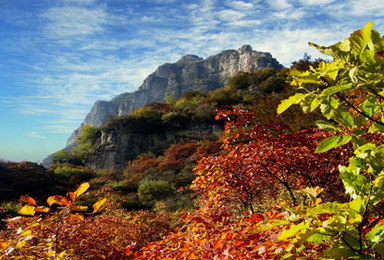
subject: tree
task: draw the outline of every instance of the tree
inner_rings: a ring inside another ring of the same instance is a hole
[[[328,48],[310,43],[325,54],[332,56],[333,62],[321,61],[318,67],[303,71],[293,68],[289,73],[292,78],[291,85],[298,88],[296,94],[281,102],[277,110],[280,114],[294,104],[299,104],[305,112],[312,112],[319,108],[326,120],[317,122],[319,128],[332,133],[323,135],[324,139],[317,145],[316,152],[320,154],[348,145],[353,153],[347,166],[339,166],[340,176],[346,192],[350,197],[349,202],[339,202],[335,201],[322,203],[320,196],[324,189],[317,187],[308,187],[298,191],[308,198],[301,205],[293,206],[283,201],[264,213],[247,213],[242,219],[232,216],[225,203],[219,203],[218,207],[212,207],[215,201],[232,190],[222,188],[222,194],[215,190],[215,181],[228,182],[236,182],[237,177],[230,171],[220,176],[226,180],[211,177],[220,174],[219,165],[205,170],[201,169],[201,176],[194,184],[206,182],[206,187],[199,185],[206,195],[202,197],[200,209],[184,216],[187,224],[179,232],[169,235],[166,239],[149,245],[136,254],[137,259],[160,257],[167,258],[187,258],[186,251],[193,258],[278,259],[381,259],[384,255],[384,219],[377,209],[384,197],[384,145],[382,141],[384,130],[383,106],[384,102],[384,41],[381,35],[373,29],[370,21],[363,29],[353,32],[350,37]],[[237,144],[229,142],[231,147],[229,152],[234,154],[243,149]],[[237,131],[238,125],[232,125],[233,141],[239,138]],[[250,130],[256,138],[266,133],[262,131],[257,132]],[[247,187],[247,179],[239,181],[243,187]],[[353,100],[357,95],[360,102]],[[224,187],[238,187],[224,184]]]

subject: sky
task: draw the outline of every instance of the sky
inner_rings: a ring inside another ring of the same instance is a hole
[[[0,159],[14,161],[26,160],[39,162],[48,155],[65,147],[67,138],[81,123],[96,100],[108,100],[121,93],[135,91],[146,77],[160,65],[167,62],[175,62],[185,54],[194,54],[204,58],[218,53],[226,49],[237,49],[246,44],[250,44],[254,50],[268,52],[286,67],[290,66],[291,62],[303,58],[305,52],[315,58],[320,56],[316,50],[308,46],[309,41],[324,45],[330,45],[348,37],[351,32],[361,28],[369,21],[373,21],[375,30],[384,33],[383,0],[212,0],[0,0]]]

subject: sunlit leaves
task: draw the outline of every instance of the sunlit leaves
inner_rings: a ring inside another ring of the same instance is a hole
[[[76,201],[77,198],[85,192],[87,191],[90,186],[91,185],[87,182],[82,184],[81,184],[75,192],[69,192],[68,195],[72,202]]]
[[[22,215],[26,215],[33,216],[35,213],[35,207],[28,204],[26,205],[24,205],[18,212],[18,214]]]
[[[36,202],[32,197],[28,196],[21,196],[20,199],[21,200],[26,203],[33,206],[37,206]]]
[[[282,101],[280,105],[279,105],[277,109],[277,113],[280,114],[282,113],[290,107],[291,105],[301,103],[299,102],[307,96],[308,95],[301,93],[296,93],[296,94],[292,96],[287,99]]]
[[[339,147],[344,145],[351,141],[352,137],[353,136],[333,136],[326,139],[325,139],[317,146],[316,151],[318,153],[322,153],[330,150],[331,149]]]
[[[92,207],[93,209],[93,213],[97,212],[103,205],[105,203],[107,199],[105,198],[98,200]]]
[[[57,204],[63,206],[63,205],[65,206],[70,204],[70,202],[67,197],[59,195],[54,195],[56,196],[51,196],[48,198],[47,199],[47,204],[50,206],[54,205],[52,204]]]

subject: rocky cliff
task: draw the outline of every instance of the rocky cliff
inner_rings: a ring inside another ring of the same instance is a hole
[[[142,120],[141,122],[131,122],[127,123],[121,122],[112,126],[102,127],[100,139],[99,137],[93,145],[96,147],[95,152],[87,161],[86,165],[93,169],[106,169],[124,167],[126,162],[134,159],[140,154],[150,152],[157,154],[167,148],[172,144],[177,143],[182,143],[195,142],[199,140],[206,139],[214,133],[222,130],[222,126],[218,123],[198,122],[190,122],[178,129],[165,127],[160,125],[156,125],[153,121]]]
[[[268,53],[254,51],[250,45],[245,45],[237,50],[226,50],[216,55],[203,59],[195,55],[187,55],[183,57],[175,63],[167,63],[158,67],[155,71],[147,77],[137,91],[130,93],[125,93],[118,96],[109,101],[97,101],[93,106],[80,127],[75,130],[67,142],[68,145],[75,143],[76,139],[80,132],[81,126],[88,124],[98,127],[102,126],[111,118],[115,116],[127,114],[151,102],[156,102],[161,101],[167,96],[179,97],[188,91],[197,90],[201,92],[208,92],[215,89],[223,87],[228,79],[239,71],[250,72],[268,67],[277,68],[282,68],[282,65]]]

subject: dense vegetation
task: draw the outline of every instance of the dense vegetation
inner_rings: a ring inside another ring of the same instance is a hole
[[[328,62],[303,60],[294,64],[288,72],[268,70],[237,74],[229,82],[227,87],[205,94],[194,92],[188,93],[178,100],[168,97],[165,104],[152,104],[136,111],[131,115],[113,120],[106,128],[134,121],[162,127],[181,127],[189,121],[210,121],[215,113],[216,119],[224,124],[224,135],[218,140],[206,139],[172,145],[160,154],[146,153],[127,163],[124,170],[92,171],[83,166],[70,165],[64,155],[60,157],[47,173],[43,171],[37,174],[52,176],[69,185],[79,185],[76,191],[46,198],[47,206],[40,206],[31,196],[21,196],[18,214],[30,217],[9,217],[0,233],[0,250],[2,258],[103,259],[333,259],[381,259],[384,255],[383,187],[384,171],[384,120],[382,110],[384,102],[384,39],[373,29],[371,21],[362,29],[351,34],[349,38],[329,47],[310,44],[334,59]],[[89,128],[78,141],[92,152],[92,140],[101,130]],[[2,173],[20,166],[3,163]],[[80,152],[79,162],[86,165],[86,156]],[[286,79],[290,82],[290,87],[283,84]],[[303,115],[296,105],[309,115]]]

